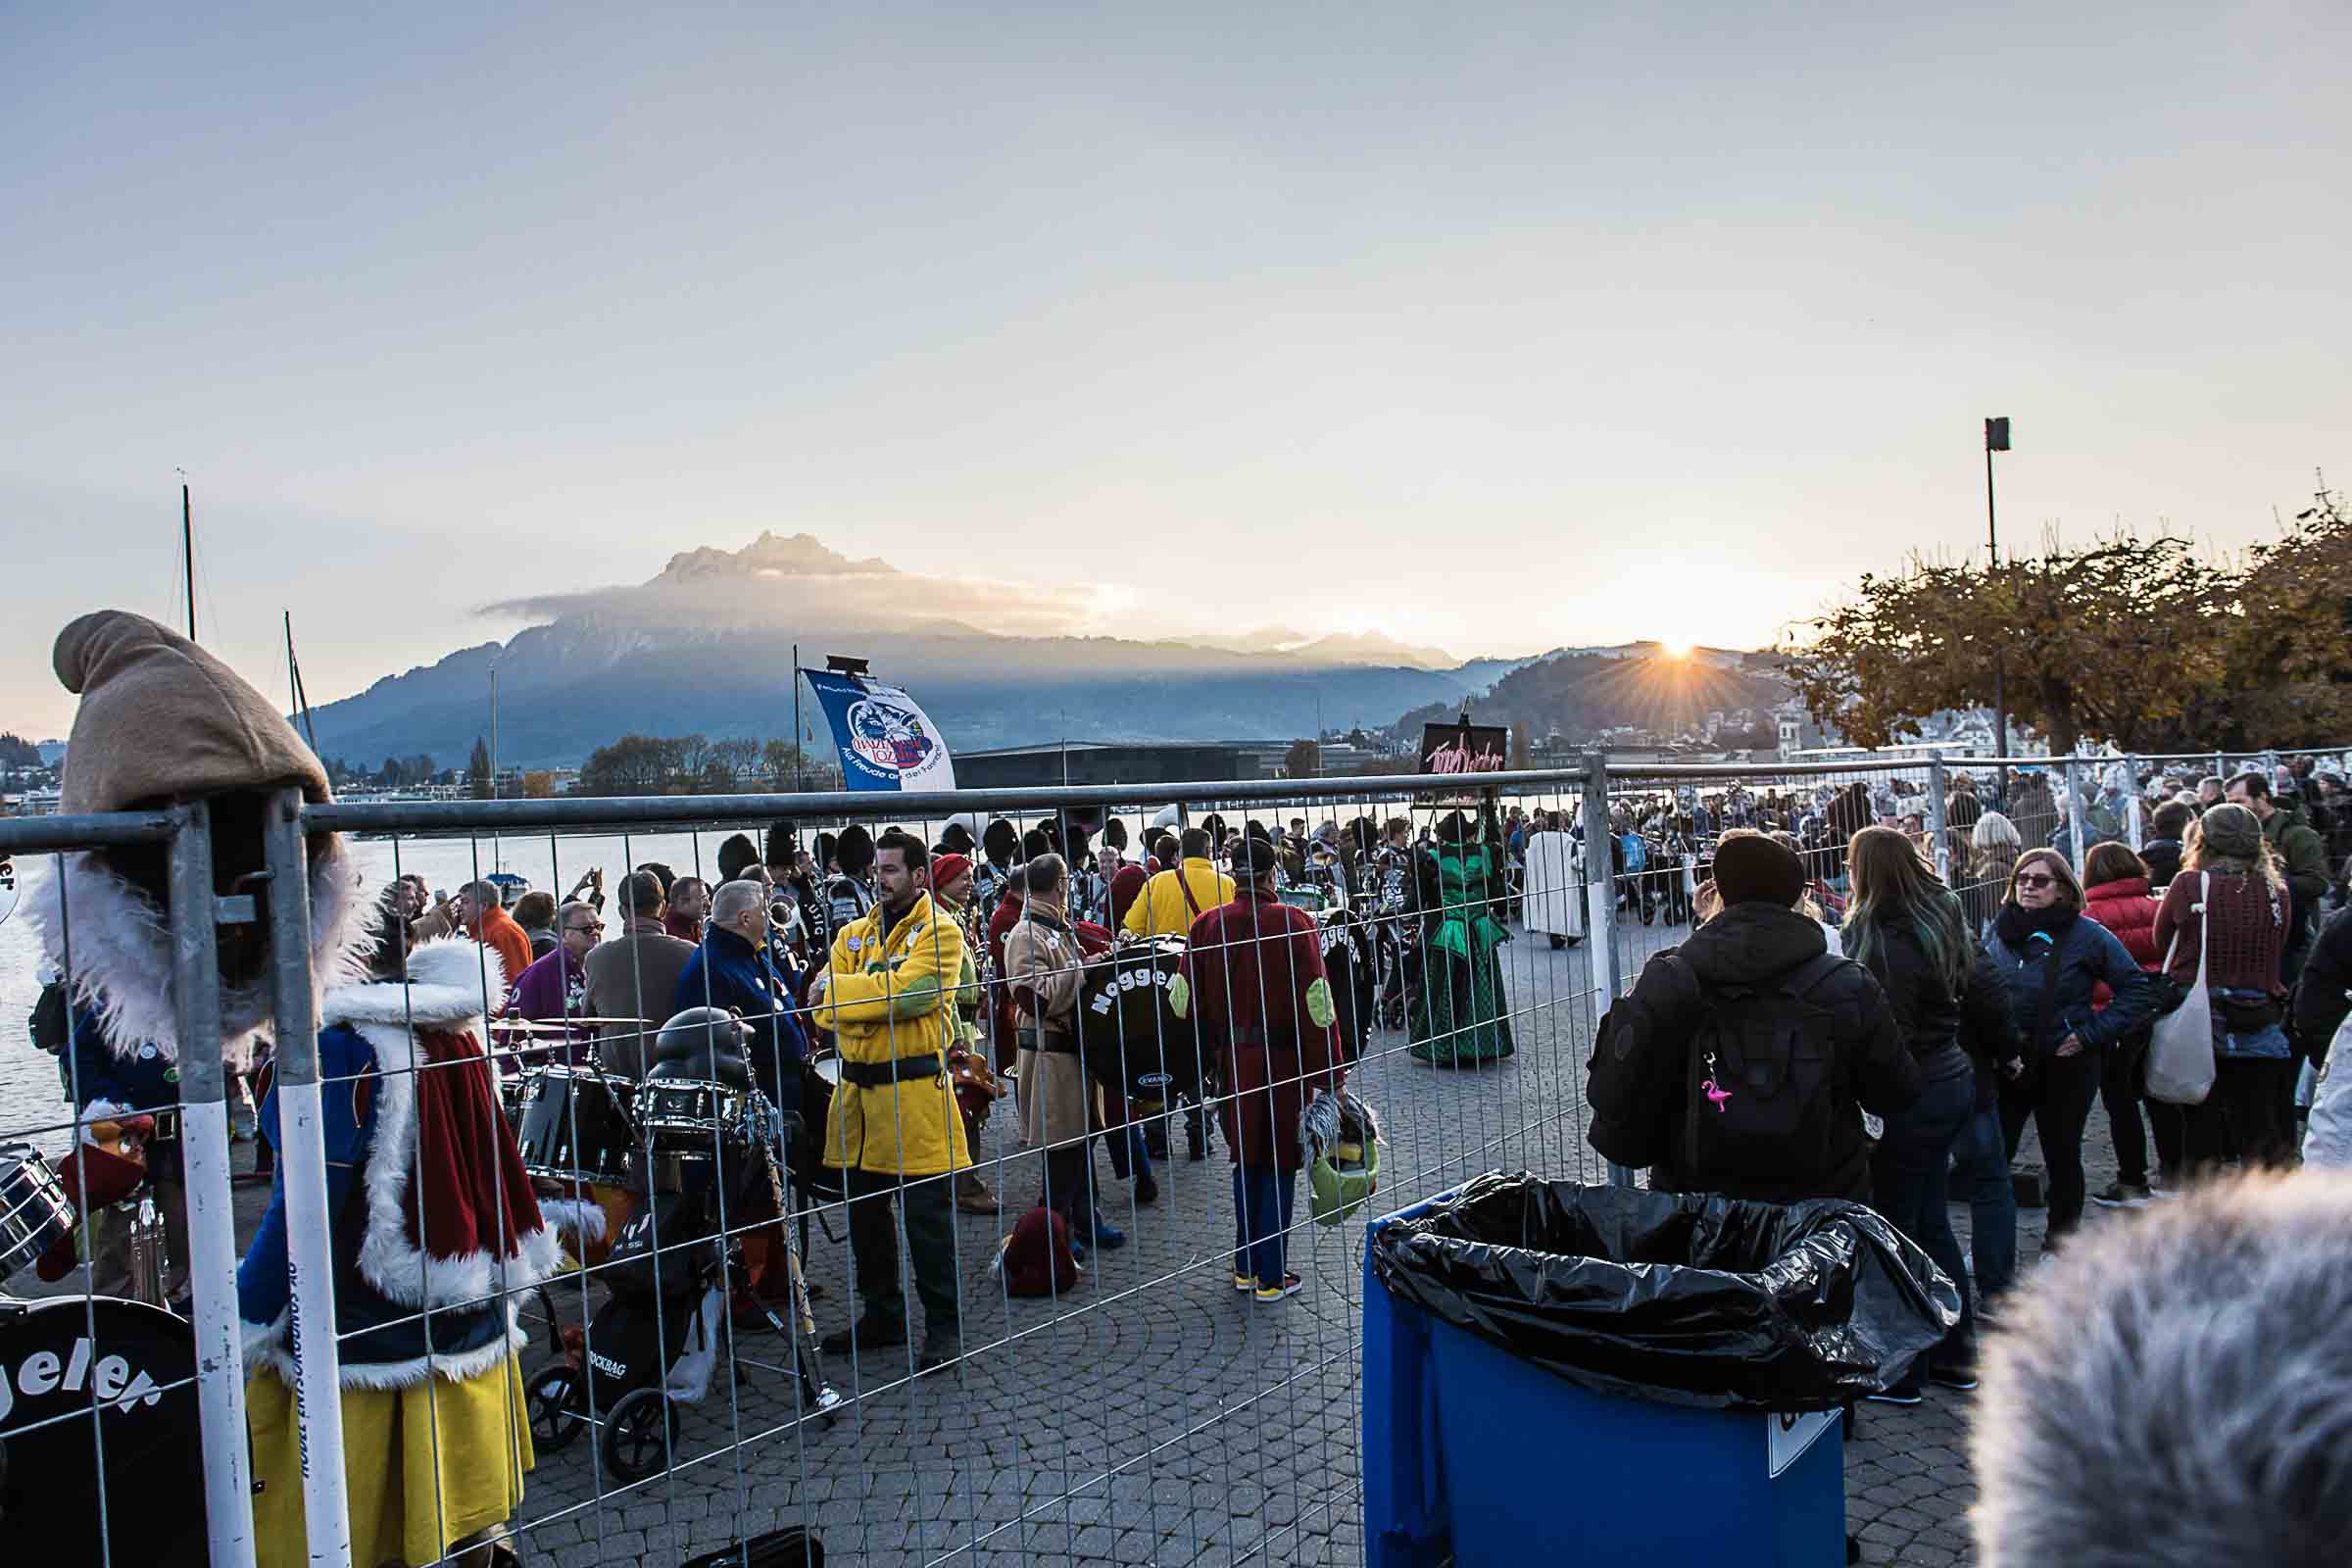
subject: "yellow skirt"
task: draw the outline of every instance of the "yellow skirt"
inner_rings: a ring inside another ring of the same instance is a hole
[[[462,1538],[513,1516],[534,1458],[520,1366],[513,1358],[460,1383],[433,1376],[418,1386],[393,1390],[345,1389],[340,1396],[355,1566],[432,1563]],[[259,1568],[301,1564],[307,1560],[298,1427],[293,1391],[272,1373],[248,1379],[247,1407],[257,1493],[254,1509]]]

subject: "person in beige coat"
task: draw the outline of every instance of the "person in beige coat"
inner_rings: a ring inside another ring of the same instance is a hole
[[[1088,956],[1066,912],[1067,868],[1060,857],[1049,853],[1035,857],[1019,874],[1025,883],[1022,915],[1004,938],[1005,983],[1011,991],[1020,1045],[1016,1061],[1023,1141],[1046,1152],[1042,1205],[1064,1215],[1074,1246],[1117,1248],[1126,1237],[1098,1217],[1094,1200],[1090,1129],[1091,1089],[1079,1052],[1077,1006]]]

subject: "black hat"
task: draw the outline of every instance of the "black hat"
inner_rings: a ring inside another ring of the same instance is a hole
[[[785,820],[779,820],[770,826],[765,835],[764,863],[773,866],[789,866],[794,863],[797,847],[796,837],[790,823]]]
[[[1714,883],[1726,908],[1749,902],[1771,902],[1783,907],[1793,907],[1806,889],[1806,872],[1797,855],[1776,841],[1759,836],[1741,836],[1723,839],[1717,847],[1713,862]]]
[[[1237,881],[1253,883],[1271,878],[1280,862],[1280,854],[1274,845],[1264,837],[1247,834],[1233,842],[1231,872]]]
[[[853,823],[843,829],[834,846],[834,857],[842,871],[854,877],[861,877],[874,863],[874,841],[868,830],[861,825]]]
[[[759,853],[748,835],[738,833],[728,837],[718,847],[716,859],[722,880],[733,880],[739,877],[752,865],[760,862]]]

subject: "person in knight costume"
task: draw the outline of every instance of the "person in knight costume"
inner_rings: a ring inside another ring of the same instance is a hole
[[[492,1537],[518,1501],[532,1451],[514,1351],[522,1342],[504,1298],[552,1274],[561,1256],[537,1210],[480,1044],[482,954],[464,938],[429,943],[408,956],[406,922],[378,919],[338,835],[309,836],[310,971],[317,991],[345,1437],[354,1560],[367,1563],[496,1560]],[[222,1035],[230,1070],[240,1068],[272,1004],[268,884],[246,880],[263,869],[262,828],[275,791],[293,785],[315,804],[332,800],[323,767],[273,707],[222,662],[146,617],[109,610],[78,617],[58,636],[53,662],[63,683],[78,696],[60,808],[79,813],[209,803],[218,890],[256,888],[261,919],[219,928]],[[177,1060],[165,850],[146,847],[68,855],[35,910],[51,953],[64,956],[70,911],[74,993],[119,1052],[146,1043]],[[291,1348],[282,1161],[269,1211],[239,1270],[258,1555],[267,1563],[306,1557]],[[262,1133],[278,1142],[277,1096],[264,1096]],[[499,996],[506,977],[493,969],[487,990]]]

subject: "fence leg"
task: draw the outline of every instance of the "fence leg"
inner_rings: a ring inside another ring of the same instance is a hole
[[[2144,791],[2140,781],[2139,759],[2128,757],[2126,764],[2130,775],[2126,819],[2127,842],[2136,855],[2144,849]]]
[[[1941,752],[1930,754],[1929,765],[1927,823],[1932,838],[1934,860],[1938,878],[1949,888],[1952,878],[1949,847],[1947,842],[1946,774]]]
[[[210,1561],[219,1568],[253,1568],[255,1561],[241,1338],[235,1279],[238,1258],[233,1226],[226,1082],[221,1051],[214,872],[208,807],[201,802],[176,808],[169,863],[173,987],[188,1244],[197,1353],[197,1377]]]
[[[2085,814],[2083,808],[2082,779],[2084,771],[2079,757],[2069,756],[2065,760],[2065,775],[2068,798],[2068,816],[2073,861],[2079,879],[2085,874],[2087,854]]]
[[[1605,753],[1588,754],[1581,809],[1585,854],[1590,990],[1595,1022],[1619,995],[1620,977],[1615,941],[1616,888],[1612,870]],[[1633,1169],[1612,1161],[1607,1164],[1608,1181],[1612,1186],[1633,1187],[1637,1183]]]
[[[304,1503],[311,1568],[350,1568],[352,1552],[344,1455],[333,1286],[334,1262],[327,1204],[317,1033],[310,956],[307,846],[303,835],[301,792],[281,790],[269,812],[265,829],[276,1028],[275,1084],[280,1119],[291,1286],[290,1344],[295,1364]]]

